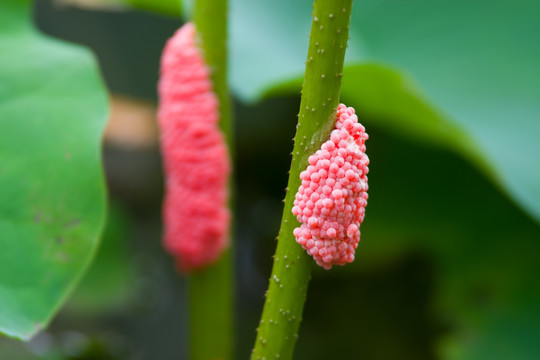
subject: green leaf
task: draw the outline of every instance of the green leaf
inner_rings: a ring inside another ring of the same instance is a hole
[[[539,21],[540,3],[527,1],[476,1],[437,2],[388,0],[384,1],[356,1],[353,6],[348,62],[343,80],[342,99],[357,107],[368,125],[375,124],[404,135],[449,147],[470,159],[499,185],[531,216],[540,221],[540,143],[537,139],[540,132],[540,68]],[[258,100],[266,94],[299,92],[308,40],[311,0],[258,2],[235,0],[231,7],[231,80],[233,88],[242,99],[250,101]]]
[[[107,222],[102,236],[100,245],[95,258],[64,308],[67,313],[87,317],[95,317],[103,313],[125,307],[133,296],[135,285],[135,270],[128,242],[129,228],[132,224],[125,210],[118,206],[110,206],[108,210]]]
[[[28,1],[9,0],[0,2],[0,104],[0,249],[0,332],[19,339],[27,339],[46,326],[84,272],[96,249],[105,218],[105,191],[100,159],[100,142],[107,115],[107,97],[92,55],[85,49],[49,38],[38,33],[31,25],[31,9]]]
[[[183,5],[184,1],[180,0],[120,0],[110,0],[111,3],[125,4],[126,3],[136,8],[143,10],[148,10],[156,12],[162,14],[172,16],[179,16],[182,12]]]
[[[382,129],[408,139],[410,144],[425,142],[452,150],[470,161],[500,187],[536,221],[540,220],[540,141],[540,87],[539,2],[488,2],[354,1],[347,65],[344,71],[342,101],[355,107],[368,129]],[[539,356],[537,343],[540,296],[536,283],[540,270],[537,259],[539,228],[501,200],[488,184],[478,181],[466,166],[456,166],[438,152],[427,162],[431,149],[413,153],[406,147],[390,147],[383,139],[377,148],[369,147],[379,142],[374,138],[368,143],[368,153],[372,159],[370,178],[370,203],[355,266],[418,251],[427,254],[437,270],[435,304],[438,316],[451,318],[451,330],[441,351],[446,359],[535,359]],[[250,2],[238,0],[233,12],[231,77],[234,90],[245,100],[254,101],[266,96],[299,93],[309,25],[310,2]],[[343,276],[338,269],[329,275]]]

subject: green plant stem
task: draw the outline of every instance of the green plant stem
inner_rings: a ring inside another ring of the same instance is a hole
[[[199,272],[192,274],[189,279],[189,299],[190,359],[196,360],[227,359],[233,359],[234,328],[233,323],[233,303],[232,258],[231,251],[227,250],[216,264]],[[219,124],[224,134],[229,149],[232,149],[233,138],[230,111],[230,101],[227,86],[226,67],[227,0],[196,0],[193,15],[200,43],[199,44],[207,64],[211,70],[213,89],[219,100],[220,119]],[[229,206],[232,210],[232,200]]]
[[[300,108],[289,179],[282,220],[271,277],[251,359],[291,359],[300,323],[308,285],[312,260],[295,240],[292,230],[299,225],[296,218],[291,212],[296,191],[301,184],[300,173],[308,166],[308,157],[313,153],[328,139],[335,122],[335,114],[339,99],[344,58],[348,37],[352,0],[315,0],[309,47]]]
[[[233,359],[233,343],[234,339],[233,320],[232,281],[232,258],[230,250],[226,250],[217,263],[197,273],[190,275],[189,280],[189,345],[190,359],[196,360]]]

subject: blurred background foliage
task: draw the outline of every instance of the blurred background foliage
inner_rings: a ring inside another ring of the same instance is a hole
[[[12,337],[27,340],[47,325],[70,291],[78,282],[93,258],[105,223],[107,203],[101,153],[101,140],[108,117],[108,96],[100,75],[97,62],[89,49],[44,35],[34,27],[30,0],[4,0],[0,5],[0,111],[0,249],[0,332]]]
[[[538,35],[539,2],[377,2],[355,1],[347,69],[344,74],[343,101],[356,108],[369,134],[370,200],[355,263],[328,272],[315,268],[295,356],[299,359],[540,359],[540,226],[540,171],[539,46],[534,40]],[[159,152],[153,116],[160,51],[181,22],[175,18],[140,12],[89,11],[37,1],[35,16],[38,27],[47,34],[89,46],[97,55],[112,98],[112,113],[105,139],[104,160],[111,205],[107,228],[98,256],[79,287],[50,327],[27,344],[1,338],[0,353],[5,359],[185,359],[186,331],[185,285],[160,247],[160,213],[162,186]],[[298,91],[308,42],[310,2],[253,2],[238,0],[231,3],[231,83],[236,96],[235,108],[237,205],[235,246],[237,315],[237,359],[248,358],[262,306],[278,230],[299,103]]]

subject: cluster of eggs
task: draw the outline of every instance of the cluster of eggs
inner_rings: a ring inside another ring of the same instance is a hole
[[[161,137],[161,145],[166,184],[166,191],[163,208],[164,232],[164,243],[167,250],[176,257],[180,269],[185,271],[201,268],[216,260],[228,244],[228,230],[230,215],[227,206],[228,197],[227,184],[230,168],[230,162],[224,138],[218,127],[219,113],[219,103],[212,89],[209,70],[198,48],[195,25],[187,23],[175,33],[167,43],[162,55],[160,80],[158,86],[159,99],[158,118]]]
[[[292,212],[302,225],[294,230],[296,240],[315,260],[322,268],[329,269],[334,265],[343,265],[354,260],[354,256],[360,237],[359,227],[364,218],[368,195],[367,177],[369,160],[365,152],[365,142],[368,138],[364,127],[360,124],[353,108],[340,104],[337,109],[335,128],[331,133],[329,140],[325,142],[317,152],[308,158],[309,166],[300,175],[302,183],[296,193]]]

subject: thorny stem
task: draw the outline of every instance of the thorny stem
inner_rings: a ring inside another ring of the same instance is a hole
[[[189,279],[189,301],[190,359],[198,360],[233,359],[234,328],[233,321],[233,303],[232,258],[230,249],[232,245],[232,238],[231,245],[216,263],[200,272],[192,274]],[[213,89],[219,100],[220,119],[219,124],[223,132],[230,152],[232,148],[233,136],[232,131],[230,101],[227,88],[226,65],[227,54],[226,47],[227,25],[227,0],[196,0],[194,9],[193,16],[200,42],[200,46],[205,60],[211,71]],[[232,181],[229,181],[230,197],[232,199]],[[232,210],[232,200],[229,204]]]
[[[315,0],[309,46],[297,130],[294,142],[294,148],[280,232],[264,308],[258,329],[252,359],[291,359],[295,344],[300,323],[313,261],[296,242],[292,230],[299,225],[295,217],[291,212],[296,191],[300,185],[300,172],[307,168],[309,155],[313,153],[327,140],[334,125],[334,118],[339,99],[345,50],[347,46],[352,0]]]

